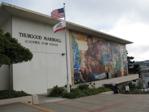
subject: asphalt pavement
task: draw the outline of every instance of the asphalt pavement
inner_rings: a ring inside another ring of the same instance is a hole
[[[149,112],[149,95],[123,95],[119,94],[115,95],[116,94],[109,95],[99,94],[92,96],[79,98],[71,100],[66,99],[64,100],[56,100],[51,102],[51,101],[37,105],[29,105],[20,103],[8,105],[0,106],[0,112]]]

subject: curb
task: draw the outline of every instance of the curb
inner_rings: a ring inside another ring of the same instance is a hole
[[[1,99],[0,101],[0,105],[3,105],[15,103],[22,102],[30,104],[34,103],[32,101],[32,96],[24,96],[22,97],[13,98],[5,99]]]

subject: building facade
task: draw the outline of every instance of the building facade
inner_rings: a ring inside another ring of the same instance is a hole
[[[12,37],[17,39],[19,43],[20,43],[27,48],[29,48],[33,54],[33,58],[31,61],[23,63],[13,64],[11,70],[11,72],[6,65],[5,65],[0,68],[0,79],[3,83],[0,87],[0,89],[8,89],[8,79],[11,75],[12,81],[13,89],[18,90],[23,90],[29,93],[33,94],[37,94],[46,93],[48,88],[51,88],[56,85],[63,86],[67,84],[67,73],[69,80],[69,84],[72,85],[94,81],[105,80],[115,78],[119,78],[123,76],[128,76],[127,67],[127,61],[126,44],[130,44],[132,42],[125,40],[121,39],[107,34],[90,29],[73,23],[67,22],[67,38],[65,38],[64,30],[60,32],[54,33],[52,30],[53,25],[59,22],[58,20],[55,20],[46,15],[45,15],[25,9],[9,4],[3,3],[0,7],[0,15],[2,15],[0,18],[0,28],[4,30],[5,32],[9,32],[12,36]],[[124,81],[133,80],[137,77],[130,79],[128,78]]]

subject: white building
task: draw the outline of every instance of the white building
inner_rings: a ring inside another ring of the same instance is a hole
[[[97,82],[97,85],[101,85],[105,83],[119,83],[136,79],[139,77],[136,75],[128,75],[127,70],[127,58],[125,45],[132,42],[125,40],[97,31],[73,23],[67,22],[67,37],[65,41],[64,31],[53,33],[52,28],[58,21],[53,19],[46,15],[12,5],[4,3],[0,4],[0,28],[9,33],[15,38],[24,46],[30,49],[33,54],[33,59],[28,62],[16,64],[13,64],[10,74],[7,66],[5,65],[0,68],[0,90],[8,89],[9,82],[8,80],[10,76],[12,79],[12,83],[13,89],[18,90],[23,90],[29,93],[35,94],[46,93],[48,88],[51,88],[56,85],[63,86],[67,84],[67,71],[69,78],[69,84],[72,85],[93,81]]]

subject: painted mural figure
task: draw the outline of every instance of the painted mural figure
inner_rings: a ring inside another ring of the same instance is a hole
[[[81,83],[99,80],[104,79],[108,77],[109,78],[121,76],[125,74],[125,75],[127,74],[126,66],[127,65],[126,60],[125,52],[123,52],[125,48],[123,45],[118,44],[103,40],[98,38],[85,35],[77,33],[73,33],[73,32],[71,33],[72,39],[73,58],[74,66],[74,82],[77,83]]]

